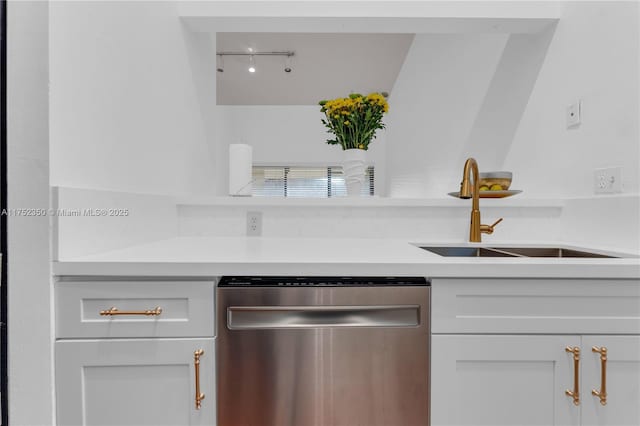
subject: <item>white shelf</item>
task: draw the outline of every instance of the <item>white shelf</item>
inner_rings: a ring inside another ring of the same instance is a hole
[[[244,207],[334,207],[372,208],[399,207],[430,208],[469,208],[472,201],[456,199],[451,197],[420,199],[404,198],[369,197],[353,198],[344,197],[334,198],[291,198],[259,197],[219,197],[195,196],[193,197],[185,197],[176,199],[176,205],[181,206]],[[560,208],[564,207],[564,200],[558,199],[528,198],[516,196],[500,199],[481,199],[480,203],[482,207],[517,208]]]

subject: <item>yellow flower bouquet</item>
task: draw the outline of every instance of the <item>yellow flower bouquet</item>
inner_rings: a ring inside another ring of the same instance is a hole
[[[320,101],[321,110],[325,115],[326,119],[322,119],[322,123],[327,127],[329,133],[333,134],[336,138],[327,140],[329,145],[341,145],[343,150],[356,149],[368,150],[369,145],[375,137],[377,129],[384,129],[385,125],[382,121],[383,115],[388,112],[389,107],[385,97],[380,93],[372,93],[365,96],[355,93],[346,98],[341,98]]]

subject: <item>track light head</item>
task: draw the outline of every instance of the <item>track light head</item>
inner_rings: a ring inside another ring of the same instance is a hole
[[[221,73],[224,72],[224,58],[222,55],[218,55],[216,56],[217,66],[217,72]]]
[[[284,72],[287,73],[291,73],[292,70],[291,65],[291,56],[292,55],[288,54],[285,59],[285,63]]]

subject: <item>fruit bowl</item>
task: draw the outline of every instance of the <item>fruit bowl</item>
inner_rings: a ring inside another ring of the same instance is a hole
[[[512,180],[512,172],[499,171],[497,172],[485,172],[479,174],[479,181],[480,191],[499,191],[508,190],[511,184]]]

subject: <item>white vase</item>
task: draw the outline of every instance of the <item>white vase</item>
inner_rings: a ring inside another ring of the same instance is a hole
[[[361,195],[361,191],[364,184],[366,167],[365,163],[366,155],[366,151],[361,149],[349,149],[343,151],[343,171],[347,193],[348,197],[357,197]]]

